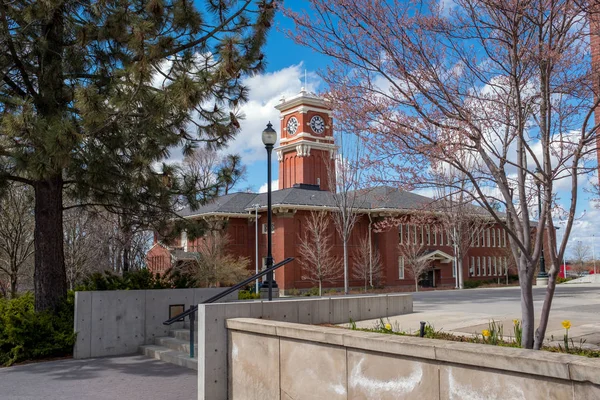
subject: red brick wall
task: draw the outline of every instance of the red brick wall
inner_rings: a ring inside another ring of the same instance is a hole
[[[276,281],[281,289],[308,289],[316,285],[302,279],[301,257],[298,245],[300,236],[304,234],[306,218],[310,215],[310,211],[298,211],[294,213],[274,213],[273,218],[275,229],[273,236],[273,261],[278,262],[288,257],[292,257],[296,259],[275,273]],[[412,288],[415,282],[406,265],[403,279],[399,278],[398,227],[382,232],[372,232],[372,246],[380,252],[384,271],[381,283],[386,286]],[[232,240],[227,249],[234,255],[249,258],[249,270],[255,271],[255,225],[253,219],[234,218],[227,221],[226,231]],[[486,267],[488,263],[488,257],[506,257],[510,262],[510,253],[507,247],[500,246],[496,235],[496,245],[494,246],[490,236],[491,246],[487,247],[487,237],[485,247],[473,247],[468,253],[463,262],[464,279],[486,280],[498,278],[493,267],[491,276],[489,272],[489,267],[478,275],[477,260],[486,257]],[[362,216],[357,222],[349,243],[350,287],[361,287],[364,283],[351,277],[354,263],[354,254],[361,238],[367,237],[369,221],[367,216]],[[148,254],[149,268],[154,272],[162,272],[170,266],[170,254],[164,247],[157,245]],[[452,275],[452,263],[444,263],[436,262],[434,266],[436,270],[436,286],[455,286],[455,279]],[[262,268],[263,260],[267,253],[267,235],[263,233],[262,225],[266,223],[267,217],[265,212],[259,214],[259,253],[259,268]],[[333,252],[338,258],[343,259],[343,243],[332,222],[330,229],[333,238]],[[432,237],[426,248],[433,250],[440,250],[452,256],[453,252],[445,236],[442,244],[434,245]],[[324,284],[325,288],[333,287],[338,288],[343,287],[343,277],[336,282]],[[195,251],[200,239],[188,241],[188,251]],[[471,257],[474,257],[475,265],[474,273],[470,276]],[[504,266],[502,262],[502,272],[498,271],[498,275],[504,276]],[[177,239],[175,245],[180,244]],[[511,274],[517,273],[513,270]]]

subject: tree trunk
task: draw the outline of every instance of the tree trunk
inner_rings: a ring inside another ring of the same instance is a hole
[[[547,288],[543,305],[540,316],[540,321],[539,326],[535,333],[534,350],[540,350],[543,344],[548,323],[550,311],[555,290],[556,284],[556,276],[558,271],[555,267],[554,271],[556,272],[550,274]]]
[[[418,278],[415,278],[415,287],[417,293],[418,291]]]
[[[463,269],[463,264],[462,255],[461,255],[457,263],[457,271],[458,277],[459,289],[464,289]]]
[[[349,292],[348,271],[349,270],[348,265],[348,245],[347,241],[349,240],[344,240],[343,246],[344,266],[344,293],[347,295]]]
[[[63,217],[62,210],[63,182],[61,176],[56,176],[48,180],[35,182],[35,229],[34,233],[35,263],[34,281],[35,295],[35,311],[50,310],[55,310],[67,293],[67,287],[63,248]]]
[[[10,289],[11,299],[15,299],[17,297],[18,287],[18,277],[17,273],[15,273],[11,275],[10,280]]]
[[[524,267],[519,267],[519,278],[521,290],[521,302],[522,324],[522,348],[533,349],[534,327],[534,310],[533,301],[532,282],[530,277],[528,276]]]
[[[319,296],[322,296],[322,282],[323,281],[319,280]]]

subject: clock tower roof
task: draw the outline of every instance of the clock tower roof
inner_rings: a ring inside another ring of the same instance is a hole
[[[282,97],[279,104],[275,106],[276,109],[283,113],[292,108],[299,106],[310,106],[318,108],[329,111],[331,107],[328,101],[314,93],[308,91],[303,87],[298,95],[288,98]]]

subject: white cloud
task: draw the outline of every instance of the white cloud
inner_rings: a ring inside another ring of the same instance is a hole
[[[282,97],[290,97],[298,94],[304,85],[305,73],[302,64],[294,65],[273,72],[262,74],[249,78],[245,81],[250,90],[248,102],[242,106],[241,110],[245,116],[241,122],[241,131],[235,139],[230,143],[225,151],[229,153],[240,153],[243,164],[250,164],[265,157],[265,152],[261,134],[269,121],[273,124],[273,128],[279,133],[280,127],[279,111],[274,108]],[[311,72],[307,74],[306,90],[315,91],[319,83],[317,75]]]
[[[268,186],[266,181],[263,185],[261,185],[258,191],[258,193],[266,193],[268,189]],[[278,179],[274,179],[276,180],[272,180],[272,191],[277,190],[278,190],[279,186],[278,183]]]

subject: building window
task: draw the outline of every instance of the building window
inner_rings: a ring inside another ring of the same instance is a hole
[[[423,245],[424,243],[424,228],[421,224],[419,231],[419,241],[416,243]]]
[[[481,247],[486,247],[486,229],[482,229],[481,234],[482,243],[481,241]]]
[[[506,242],[506,230],[503,229],[503,247],[507,247]]]
[[[413,225],[414,235],[414,243],[412,243],[416,245],[418,243],[417,240],[417,226],[415,225]]]
[[[481,258],[479,257],[477,257],[477,276],[481,276]]]
[[[497,247],[502,247],[501,238],[501,229],[499,228],[497,228]]]
[[[405,278],[404,271],[404,256],[399,256],[398,263],[399,279],[403,279]]]
[[[439,245],[442,246],[444,245],[444,228],[442,228],[444,227],[440,228],[440,230],[439,234],[440,238]]]
[[[470,263],[469,276],[474,276],[475,272],[475,260],[473,256],[471,256],[470,259],[471,262]]]
[[[497,258],[498,257],[494,256],[494,275],[496,276],[500,275],[498,274],[497,263]]]
[[[427,244],[428,245],[432,244],[431,243],[431,235],[430,228],[428,225],[426,228]]]
[[[488,275],[491,276],[492,274],[492,267],[491,256],[488,256]]]
[[[186,231],[182,231],[181,234],[181,246],[183,249],[183,251],[187,252],[188,250],[188,242],[187,233]]]
[[[446,232],[446,243],[449,247],[451,244],[450,233],[448,229]]]
[[[457,264],[456,259],[453,263],[452,273],[452,277],[456,277]]]
[[[505,275],[508,276],[508,270],[507,257],[504,257],[504,265]]]
[[[492,247],[496,247],[496,236],[495,231],[496,233],[495,229],[491,229],[492,241]]]
[[[262,226],[262,234],[267,234],[267,223],[263,223]],[[271,225],[271,233],[275,233],[275,226],[273,222]]]
[[[437,245],[437,238],[438,228],[436,227],[434,227],[433,232],[433,244],[436,245]]]
[[[487,246],[488,248],[491,247],[491,235],[490,228],[488,228],[487,231]]]
[[[477,231],[477,229],[475,229],[475,231],[473,233],[474,238],[475,238],[474,242],[474,247],[479,247],[479,241],[480,243],[479,235]]]
[[[403,226],[401,223],[399,226],[399,244],[403,244]]]
[[[481,276],[487,276],[486,259],[485,255],[483,258],[482,256],[482,263],[483,275]]]

